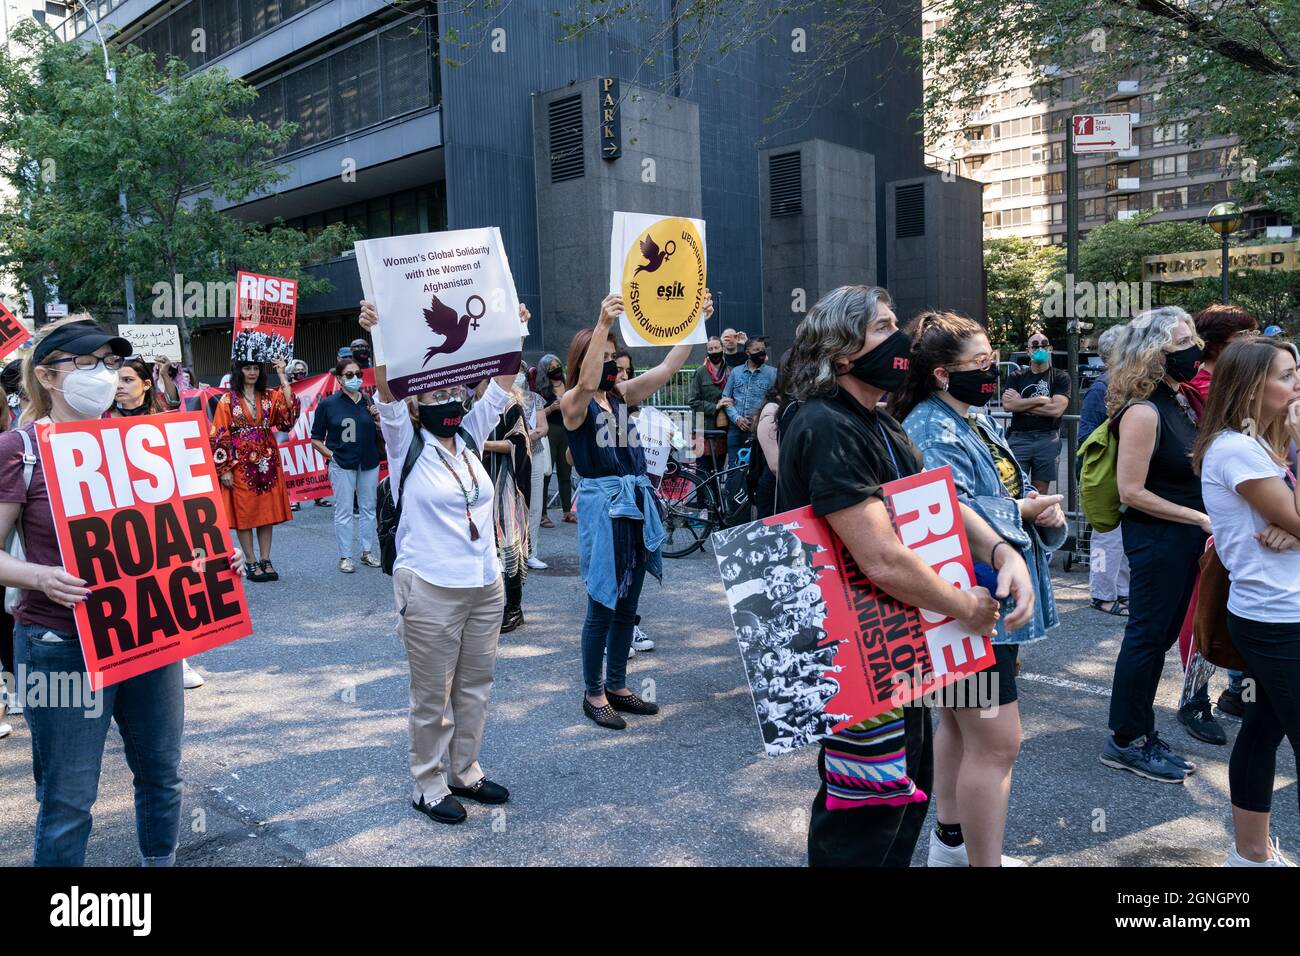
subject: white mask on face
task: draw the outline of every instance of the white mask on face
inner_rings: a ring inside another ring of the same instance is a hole
[[[117,371],[105,368],[102,364],[91,370],[75,369],[65,377],[63,387],[51,386],[57,390],[62,391],[69,406],[76,413],[87,418],[93,418],[101,415],[107,410],[114,399],[118,382]]]

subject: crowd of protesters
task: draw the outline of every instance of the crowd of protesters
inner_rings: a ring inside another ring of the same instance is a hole
[[[1068,530],[1062,495],[1049,493],[1060,467],[1062,421],[1075,383],[1053,365],[1050,339],[1038,330],[1026,340],[1028,365],[1005,376],[983,326],[956,313],[930,310],[901,323],[885,289],[845,285],[815,303],[779,363],[769,363],[767,341],[728,329],[708,341],[688,388],[703,463],[750,461],[752,517],[810,506],[833,530],[877,589],[902,603],[931,610],[993,639],[994,666],[947,690],[936,708],[918,701],[822,739],[808,838],[811,865],[908,865],[933,799],[936,815],[926,855],[930,866],[1024,865],[1002,852],[1022,731],[1017,684],[1019,646],[1051,638],[1060,627],[1050,565]],[[586,611],[579,627],[580,712],[600,728],[617,731],[660,708],[627,687],[628,657],[655,645],[640,631],[644,577],[662,577],[663,518],[637,429],[648,427],[642,406],[686,365],[693,347],[681,344],[642,374],[611,334],[624,303],[611,294],[561,357],[546,353],[534,368],[399,400],[363,337],[340,349],[332,372],[338,387],[315,408],[310,440],[328,464],[339,572],[381,566],[374,526],[379,465],[386,460],[397,514],[392,571],[398,634],[409,660],[411,805],[434,822],[456,825],[469,817],[464,801],[499,805],[511,796],[479,764],[500,637],[523,626],[527,571],[548,569],[538,548],[552,498],[575,531]],[[1152,782],[1180,784],[1197,769],[1157,728],[1155,698],[1168,651],[1179,642],[1190,675],[1177,718],[1191,735],[1213,744],[1228,740],[1208,701],[1209,667],[1189,641],[1209,541],[1226,574],[1226,634],[1246,663],[1218,698],[1220,713],[1241,718],[1228,773],[1235,835],[1227,866],[1292,866],[1269,829],[1276,754],[1284,737],[1300,746],[1300,496],[1294,476],[1300,400],[1296,347],[1267,335],[1244,309],[1215,305],[1192,317],[1177,307],[1158,307],[1104,333],[1097,346],[1106,370],[1083,397],[1079,438],[1107,429],[1116,443],[1114,479],[1123,514],[1115,531],[1091,533],[1091,607],[1124,621],[1100,763]],[[176,407],[194,377],[165,359],[134,356],[129,344],[82,315],[41,329],[15,375],[0,373],[6,396],[0,417],[0,582],[7,590],[0,645],[5,673],[79,671],[83,666],[71,609],[88,592],[61,564],[34,436],[37,423],[157,414]],[[39,808],[34,862],[77,865],[84,859],[98,772],[110,719],[122,728],[135,785],[140,860],[152,866],[174,862],[179,830],[184,687],[197,686],[181,661],[111,686],[100,716],[72,706],[26,707],[6,691],[10,717],[22,715],[31,730]],[[271,554],[274,527],[293,518],[277,443],[302,412],[292,386],[307,376],[305,363],[236,362],[210,414],[213,457],[234,536],[237,571],[256,583],[279,579]],[[951,469],[968,541],[986,586],[955,590],[894,535],[881,486],[943,465]],[[853,769],[888,753],[895,771],[888,801]],[[372,331],[382,318],[363,302],[359,328]],[[996,396],[1011,418],[1005,429],[987,411]]]

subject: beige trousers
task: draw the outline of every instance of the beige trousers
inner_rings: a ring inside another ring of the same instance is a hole
[[[398,634],[406,647],[410,676],[410,765],[413,781],[412,799],[434,805],[449,793],[449,785],[468,788],[485,776],[478,763],[505,604],[504,586],[500,577],[490,585],[474,588],[448,588],[431,585],[407,569],[399,568],[394,573],[394,590],[399,617]]]

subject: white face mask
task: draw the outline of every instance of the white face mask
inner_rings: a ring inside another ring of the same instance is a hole
[[[87,418],[99,417],[107,410],[114,399],[118,382],[117,371],[105,368],[102,364],[91,370],[75,369],[65,377],[63,387],[51,386],[62,392],[70,408],[78,414]]]

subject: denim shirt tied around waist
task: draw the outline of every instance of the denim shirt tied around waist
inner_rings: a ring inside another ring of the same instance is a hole
[[[646,550],[647,572],[662,581],[662,557],[660,551],[664,538],[664,529],[652,486],[644,474],[582,479],[577,496],[579,561],[579,571],[590,597],[605,607],[614,609],[619,596],[619,583],[616,579],[615,542],[613,519],[620,518],[642,521],[642,541]],[[638,506],[638,488],[642,504]]]
[[[1036,599],[1033,619],[1018,630],[1007,633],[1003,619],[999,619],[993,642],[997,644],[1027,644],[1044,638],[1059,622],[1051,581],[1049,561],[1052,553],[1064,544],[1067,528],[1043,528],[1023,523],[1016,500],[1012,498],[1000,478],[991,455],[980,436],[960,415],[935,394],[918,403],[902,424],[915,445],[922,451],[927,469],[951,466],[956,491],[960,500],[983,518],[1002,539],[1019,550],[1028,568]],[[974,416],[975,424],[1014,460],[1013,456],[1001,433],[987,416],[981,413]],[[1021,469],[1021,487],[1031,488],[1029,476]]]

